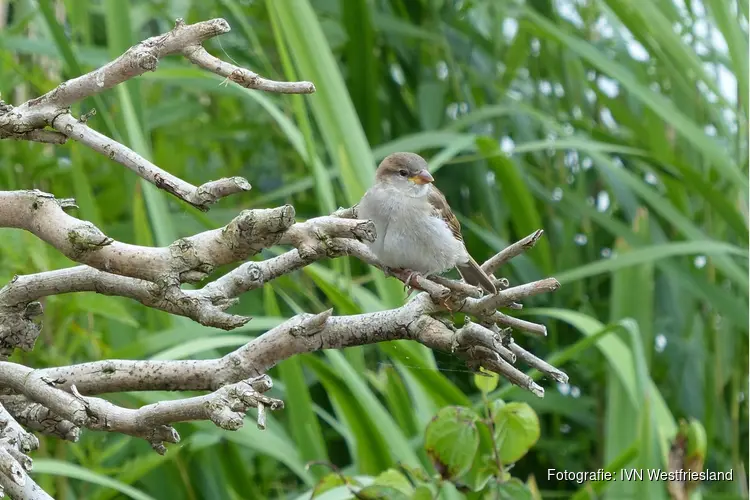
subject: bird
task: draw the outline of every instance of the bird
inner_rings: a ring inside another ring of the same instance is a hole
[[[428,170],[426,160],[418,154],[407,152],[396,152],[385,157],[376,169],[374,184],[366,191],[357,206],[357,218],[370,221],[375,225],[376,239],[367,245],[382,264],[390,269],[409,277],[404,281],[408,285],[416,273],[427,278],[456,268],[465,282],[478,287],[490,294],[498,293],[493,281],[469,254],[464,243],[460,225],[442,192],[433,184],[434,179]]]

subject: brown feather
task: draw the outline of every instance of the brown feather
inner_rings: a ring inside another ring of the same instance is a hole
[[[433,185],[431,185],[427,196],[429,202],[433,208],[435,216],[440,218],[445,221],[455,238],[460,241],[463,241],[460,224],[458,220],[453,213],[444,195]]]
[[[444,220],[450,229],[454,237],[458,240],[463,242],[460,224],[458,220],[453,213],[444,195],[433,185],[428,194],[428,200],[433,208],[435,216]],[[468,283],[482,288],[490,294],[496,294],[497,290],[489,276],[484,272],[474,259],[470,257],[468,262],[463,265],[457,265],[457,269],[464,280]]]
[[[456,267],[464,281],[470,284],[481,287],[490,294],[494,295],[497,291],[495,286],[489,276],[484,272],[479,264],[470,257],[469,262],[464,265],[458,265]]]

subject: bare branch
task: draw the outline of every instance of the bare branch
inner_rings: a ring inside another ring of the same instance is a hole
[[[214,19],[189,25],[178,19],[174,28],[170,32],[147,39],[129,49],[119,57],[98,69],[63,83],[48,93],[15,107],[0,101],[0,138],[24,139],[33,141],[60,144],[71,138],[122,164],[146,180],[201,210],[205,210],[222,197],[249,190],[251,185],[243,178],[228,178],[216,180],[197,187],[161,169],[131,149],[89,128],[85,118],[77,119],[71,116],[69,108],[72,104],[102,92],[148,71],[155,71],[160,59],[171,54],[181,54],[197,65],[225,77],[246,88],[283,93],[311,93],[316,90],[311,82],[278,82],[265,79],[253,72],[224,62],[208,53],[200,44],[231,29],[225,19]],[[52,126],[57,131],[45,130],[46,126]]]
[[[504,358],[513,361],[513,357],[491,331],[484,329],[483,337],[477,335],[475,325],[457,337],[440,322],[435,319],[435,324],[426,322],[427,315],[441,309],[425,293],[399,308],[380,312],[340,317],[331,316],[331,310],[317,315],[306,314],[298,315],[220,359],[180,361],[147,361],[109,360],[36,371],[38,376],[53,382],[55,388],[68,388],[73,384],[84,394],[96,394],[122,391],[147,390],[215,390],[221,386],[261,375],[281,361],[297,354],[325,349],[335,349],[399,339],[412,339],[434,348],[450,352],[455,351],[455,341],[465,350],[474,346],[490,347]],[[36,401],[42,401],[25,392],[23,393]],[[0,371],[4,371],[5,363],[0,363]]]
[[[82,396],[74,383],[63,384],[60,379],[54,380],[46,376],[44,370],[34,370],[17,364],[4,362],[0,378],[0,384],[43,405],[70,422],[74,426],[110,432],[118,432],[145,439],[150,442],[155,450],[162,454],[166,451],[164,442],[179,443],[179,436],[171,424],[177,422],[197,420],[211,420],[219,427],[229,430],[235,430],[242,426],[245,412],[251,407],[262,405],[273,410],[283,407],[283,402],[260,394],[272,387],[270,379],[265,375],[225,386],[208,395],[179,400],[165,401],[145,406],[136,410],[121,408],[101,398]],[[21,450],[26,452],[38,445],[38,439]],[[35,440],[35,436],[19,431]]]
[[[191,45],[182,50],[183,55],[194,64],[231,80],[244,88],[262,90],[271,92],[291,94],[308,94],[316,92],[315,86],[309,82],[282,82],[265,79],[253,72],[221,60],[210,54],[201,45]]]
[[[357,206],[355,206],[348,208],[339,207],[338,209],[331,214],[334,217],[352,219],[358,219]]]
[[[498,291],[498,294],[486,296],[481,299],[467,299],[467,303],[462,310],[473,313],[482,314],[482,311],[494,310],[500,307],[506,307],[513,303],[535,295],[552,292],[556,290],[560,287],[560,283],[554,278],[546,278],[537,281]]]
[[[507,247],[485,262],[481,266],[484,271],[489,274],[493,274],[497,270],[513,258],[534,247],[543,234],[543,230],[540,229]]]
[[[67,136],[56,131],[43,129],[32,130],[27,132],[15,134],[7,132],[7,131],[0,129],[0,139],[26,140],[27,141],[51,144],[65,144],[67,140]]]
[[[39,447],[39,441],[34,435],[27,432],[16,422],[4,406],[0,406],[0,439],[6,446],[11,446],[23,453],[27,453],[36,449]]]
[[[242,260],[276,243],[282,235],[294,222],[294,209],[288,205],[274,209],[245,210],[223,228],[208,231],[178,240],[168,247],[144,247],[118,242],[107,236],[91,223],[77,219],[64,212],[59,201],[49,194],[36,190],[0,192],[0,226],[25,229],[52,245],[68,257],[73,260],[110,273],[156,282],[165,279],[171,279],[177,283],[197,281],[204,278],[218,266]]]
[[[540,359],[527,351],[514,342],[510,343],[510,350],[518,356],[522,361],[556,381],[560,383],[568,383],[568,375],[546,362]]]
[[[10,479],[6,476],[0,473],[0,493],[7,493],[11,499],[36,500],[55,500],[43,490],[23,471],[24,481],[24,485],[22,486],[10,481]]]
[[[240,294],[321,258],[369,252],[359,241],[373,241],[375,234],[372,222],[321,217],[292,225],[294,212],[290,205],[270,210],[244,211],[225,227],[179,240],[169,247],[161,248],[139,247],[112,241],[93,226],[65,214],[52,196],[39,192],[13,192],[0,195],[0,221],[34,229],[47,241],[65,246],[61,250],[69,256],[92,265],[105,265],[107,272],[84,266],[16,277],[0,291],[0,348],[11,349],[14,345],[30,351],[40,331],[41,305],[33,301],[49,295],[86,291],[131,298],[149,307],[188,317],[201,324],[229,330],[243,325],[251,318],[223,312],[235,303]],[[179,283],[201,279],[216,266],[240,260],[276,243],[289,243],[299,248],[283,255],[260,263],[247,263],[200,290],[181,290]],[[100,247],[89,244],[85,249],[93,247],[91,252],[78,253],[72,243],[81,240],[63,235],[82,224],[97,241],[107,242]],[[354,238],[359,247],[351,247],[343,238]],[[138,272],[138,278],[112,274]],[[35,215],[24,218],[14,214],[30,212]],[[15,203],[20,199],[27,205]]]
[[[491,317],[495,323],[501,324],[510,327],[537,335],[542,336],[547,336],[546,326],[534,323],[510,316],[509,316],[497,311]]]
[[[483,292],[478,288],[462,281],[457,281],[445,278],[441,276],[431,276],[429,280],[447,288],[454,293],[464,297],[480,298],[483,296]]]
[[[50,125],[62,134],[79,142],[123,165],[144,179],[167,192],[203,211],[207,210],[209,205],[213,204],[221,198],[232,194],[251,190],[251,184],[242,177],[223,178],[197,187],[173,175],[158,167],[128,147],[92,129],[82,120],[76,119],[70,113],[64,112],[58,114],[50,121]]]
[[[130,48],[122,55],[98,69],[63,83],[53,90],[14,109],[13,113],[22,117],[14,119],[16,132],[24,132],[47,125],[54,115],[54,111],[64,109],[75,103],[114,87],[126,81],[150,71],[155,71],[161,58],[174,54],[181,54],[188,48],[198,46],[209,39],[231,31],[230,25],[223,19],[219,18],[188,25],[179,18],[171,32],[149,38]],[[314,90],[309,82],[301,82],[297,84],[291,83],[285,91],[300,85],[305,91]],[[6,128],[6,124],[0,121],[0,128]],[[26,129],[18,130],[18,126],[22,126]]]

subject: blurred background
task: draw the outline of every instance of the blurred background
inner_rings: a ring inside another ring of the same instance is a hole
[[[569,385],[539,379],[547,394],[540,400],[502,381],[486,398],[527,402],[539,417],[540,438],[509,472],[533,487],[535,498],[669,498],[664,483],[609,483],[595,487],[547,477],[547,469],[575,471],[661,466],[680,419],[692,419],[706,432],[705,469],[734,472],[734,482],[704,482],[693,498],[747,498],[748,410],[748,0],[210,0],[64,1],[0,0],[0,89],[2,99],[16,106],[106,62],[141,40],[170,30],[179,16],[189,23],[223,16],[233,31],[205,44],[211,53],[274,79],[313,81],[318,93],[305,96],[276,95],[243,89],[174,56],[160,62],[158,69],[73,107],[76,114],[97,108],[89,124],[195,185],[224,176],[244,175],[254,186],[249,194],[232,196],[203,214],[138,180],[129,170],[74,142],[60,147],[4,140],[0,149],[0,189],[38,189],[78,200],[78,217],[91,221],[113,238],[140,245],[167,245],[177,238],[225,224],[243,209],[293,204],[301,221],[357,202],[371,182],[377,162],[393,151],[422,153],[461,222],[470,252],[480,262],[510,243],[542,227],[546,234],[534,249],[499,271],[514,285],[553,275],[564,285],[556,293],[531,299],[515,315],[547,325],[549,337],[539,340],[516,333],[516,340],[540,357],[554,361],[571,376]],[[439,408],[452,404],[480,408],[485,404],[470,372],[450,354],[435,353],[410,341],[296,356],[272,370],[274,394],[288,404],[259,432],[250,416],[242,430],[227,433],[207,423],[177,425],[183,439],[162,458],[141,440],[86,431],[77,445],[46,438],[35,458],[34,479],[59,499],[160,498],[306,498],[327,467],[304,468],[312,460],[331,462],[350,476],[375,476],[414,454],[430,470],[422,446],[425,426]],[[245,295],[235,310],[255,318],[243,328],[224,333],[125,300],[85,293],[45,299],[44,330],[33,352],[10,358],[38,368],[107,358],[180,359],[220,356],[300,311],[318,312],[331,307],[340,315],[395,308],[405,301],[401,284],[351,259],[321,262]],[[0,229],[0,284],[14,276],[74,265],[51,247],[22,231]],[[111,400],[132,407],[178,395],[128,392]],[[271,248],[257,258],[266,258],[285,249]]]

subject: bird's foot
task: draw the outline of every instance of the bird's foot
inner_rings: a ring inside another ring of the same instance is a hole
[[[410,295],[413,291],[422,289],[419,285],[418,280],[421,276],[421,274],[412,270],[408,269],[399,268],[397,269],[393,269],[391,270],[394,276],[404,283],[404,290]]]
[[[440,305],[446,309],[451,316],[452,316],[454,312],[450,305],[451,299],[450,295],[440,301]]]

